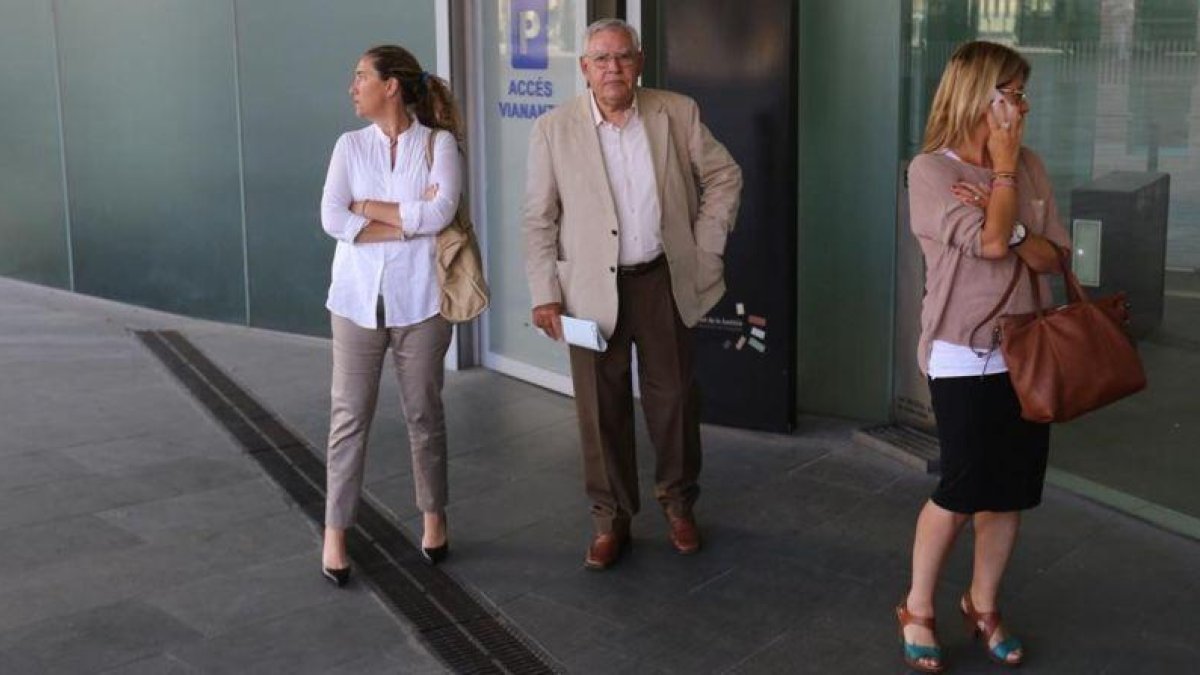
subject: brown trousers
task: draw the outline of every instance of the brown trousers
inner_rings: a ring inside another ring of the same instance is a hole
[[[435,512],[444,508],[448,495],[446,434],[441,393],[444,377],[443,362],[452,334],[452,325],[439,315],[414,325],[396,328],[365,329],[342,317],[331,314],[333,341],[333,369],[330,430],[327,454],[327,498],[325,522],[328,527],[343,529],[353,524],[361,492],[368,435],[375,411],[383,362],[387,352],[391,350],[401,396],[401,403],[409,438],[417,505],[422,512]]]
[[[619,318],[604,354],[571,346],[570,358],[583,455],[586,491],[593,504],[591,509],[597,532],[627,531],[630,520],[640,507],[636,460],[630,347],[636,343],[641,400],[651,440],[656,450],[655,497],[669,516],[689,516],[700,491],[697,481],[701,466],[701,449],[699,431],[699,392],[694,380],[691,335],[679,317],[672,294],[669,270],[665,261],[645,271],[618,277]]]

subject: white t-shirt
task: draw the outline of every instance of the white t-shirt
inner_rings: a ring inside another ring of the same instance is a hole
[[[998,348],[979,356],[975,350],[967,346],[953,344],[942,340],[933,340],[928,365],[928,377],[935,378],[973,376],[987,375],[1007,372],[1007,367],[1002,354]]]

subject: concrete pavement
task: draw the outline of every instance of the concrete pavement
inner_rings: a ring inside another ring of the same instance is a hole
[[[263,672],[426,673],[446,670],[420,633],[361,582],[339,591],[318,578],[320,534],[308,518],[130,333],[131,329],[176,329],[310,445],[321,449],[328,420],[329,347],[327,341],[189,319],[0,279],[0,672]],[[589,528],[571,400],[483,369],[447,374],[453,555],[444,571],[560,670],[582,673],[901,673],[891,608],[906,584],[913,519],[934,480],[852,442],[853,423],[807,417],[790,437],[705,427],[704,492],[697,508],[707,545],[699,556],[673,555],[650,494],[652,454],[640,428],[644,511],[634,522],[634,552],[609,573],[588,573],[581,566]],[[1200,597],[1200,545],[1048,486],[1044,505],[1028,515],[1004,594],[1005,613],[1027,644],[1031,673],[1170,673],[1200,671],[1193,616]],[[419,532],[404,430],[394,382],[386,377],[368,460],[366,489],[385,516],[411,535]],[[954,552],[939,599],[942,638],[954,673],[996,672],[954,617],[955,598],[969,578],[969,538]]]

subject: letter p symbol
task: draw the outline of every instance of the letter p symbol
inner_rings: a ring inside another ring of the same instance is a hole
[[[511,0],[510,15],[510,50],[512,54],[512,67],[516,69],[545,69],[548,65],[548,37],[545,29],[548,23],[548,0]]]
[[[520,22],[519,51],[522,55],[528,54],[529,48],[529,42],[535,39],[540,35],[541,29],[541,21],[537,12],[533,10],[525,10],[520,13],[519,22]]]

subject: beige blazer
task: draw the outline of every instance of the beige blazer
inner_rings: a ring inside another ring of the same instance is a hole
[[[567,314],[596,321],[607,337],[614,331],[618,308],[617,279],[619,224],[587,92],[536,119],[531,134],[523,222],[526,270],[533,306],[562,301]],[[674,297],[682,322],[691,327],[718,301],[725,291],[722,256],[737,215],[742,184],[741,170],[725,148],[700,121],[698,105],[685,95],[640,87],[637,91],[637,104],[649,142],[661,205],[663,246],[670,270]]]

